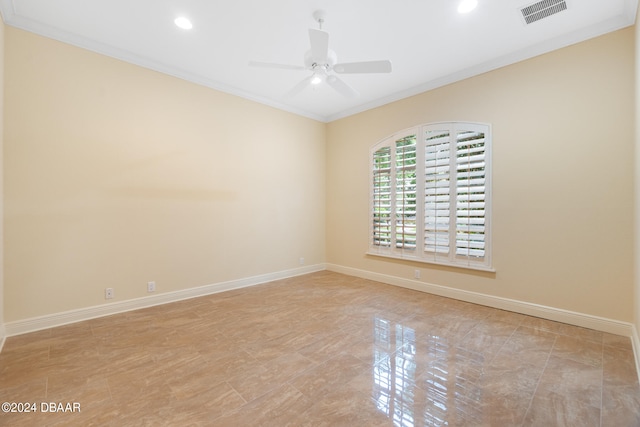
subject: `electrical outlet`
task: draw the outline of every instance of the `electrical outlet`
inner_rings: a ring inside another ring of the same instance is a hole
[[[112,288],[106,288],[105,291],[105,299],[113,299],[114,297],[114,289]]]
[[[420,270],[416,269],[414,272],[414,278],[416,279],[420,279],[421,275],[421,274]]]
[[[154,281],[149,281],[147,285],[147,292],[152,293],[150,292],[155,292],[156,288],[156,285]]]
[[[299,260],[299,265],[304,265],[305,261],[304,257],[300,257]]]

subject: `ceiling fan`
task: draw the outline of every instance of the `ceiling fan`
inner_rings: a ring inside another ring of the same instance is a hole
[[[334,74],[383,73],[390,73],[392,69],[390,60],[382,60],[346,63],[337,63],[337,57],[334,51],[328,48],[329,34],[321,29],[325,18],[325,11],[319,10],[313,13],[314,18],[319,25],[319,30],[309,28],[310,50],[305,53],[304,60],[304,66],[289,65],[265,62],[250,61],[249,66],[297,70],[308,70],[313,73],[293,87],[285,96],[289,97],[294,96],[307,87],[320,84],[324,82],[341,94],[350,98],[358,96],[357,91]]]

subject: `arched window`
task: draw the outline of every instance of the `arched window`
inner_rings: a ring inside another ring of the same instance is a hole
[[[401,131],[379,142],[371,148],[370,229],[369,254],[477,269],[492,270],[491,258],[490,209],[491,203],[490,178],[491,128],[486,124],[455,122],[422,125]]]

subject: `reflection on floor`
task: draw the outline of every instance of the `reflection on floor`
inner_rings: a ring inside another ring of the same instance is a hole
[[[320,272],[249,288],[116,315],[9,338],[0,357],[0,401],[22,403],[12,408],[32,413],[0,413],[0,425],[105,425],[300,426],[640,426],[640,394],[631,345],[628,338],[466,303],[329,272]],[[80,411],[60,412],[69,405],[79,404]]]

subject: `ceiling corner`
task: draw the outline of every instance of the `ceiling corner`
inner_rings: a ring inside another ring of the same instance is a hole
[[[15,15],[15,10],[13,2],[13,0],[0,0],[0,14],[4,22],[5,23],[9,23]]]
[[[638,10],[638,6],[639,0],[626,0],[624,7],[625,9],[623,13],[625,18],[627,19],[629,25],[633,25],[636,23],[636,19]]]

